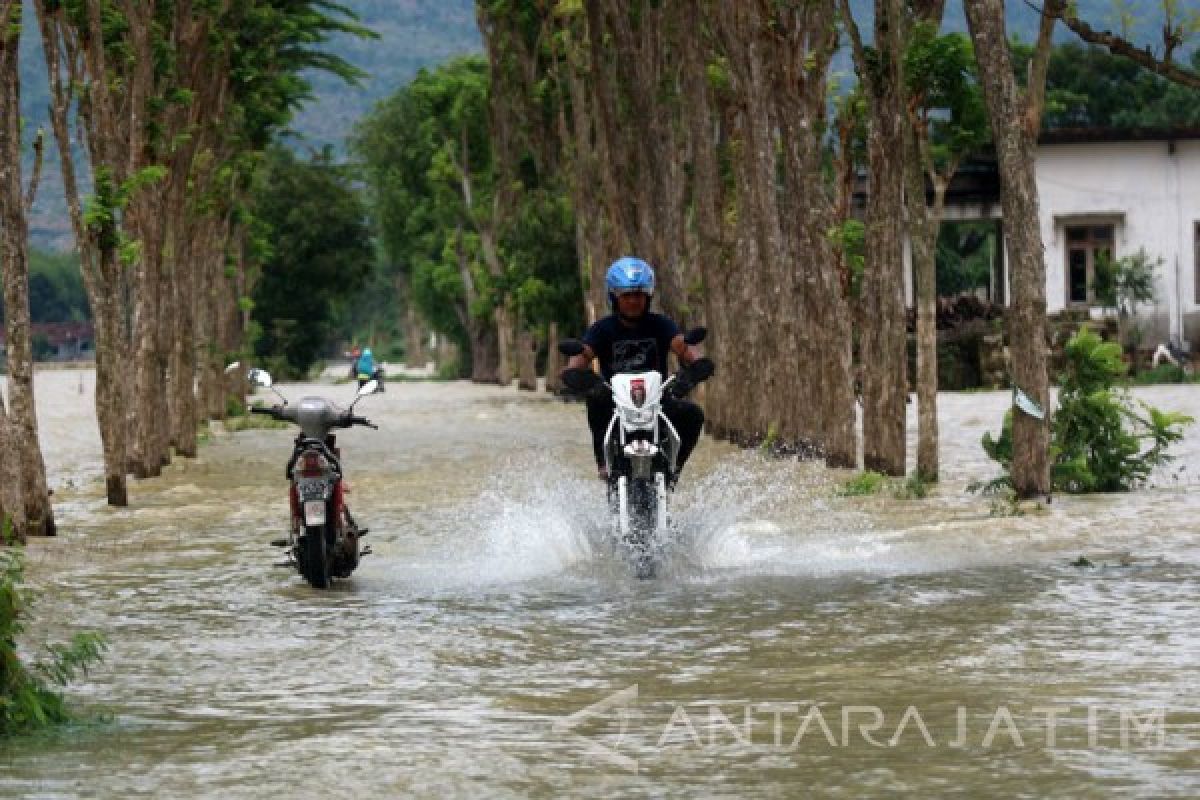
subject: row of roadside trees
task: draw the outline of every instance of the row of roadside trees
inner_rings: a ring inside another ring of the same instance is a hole
[[[55,532],[34,413],[28,289],[27,212],[37,186],[38,167],[29,177],[21,175],[23,140],[17,48],[22,36],[40,36],[50,85],[50,142],[40,134],[32,141],[40,161],[56,147],[88,301],[96,326],[96,406],[103,448],[107,499],[112,506],[127,504],[127,478],[157,475],[174,454],[195,456],[199,422],[225,413],[229,384],[223,367],[242,347],[252,305],[251,290],[263,255],[256,243],[254,187],[268,148],[310,93],[305,71],[323,69],[353,81],[357,71],[321,47],[334,32],[369,36],[340,5],[311,0],[36,0],[32,16],[19,0],[0,0],[0,205],[8,362],[8,405],[0,405],[0,452],[5,452],[0,508],[22,535]]]
[[[906,237],[912,246],[917,301],[918,471],[929,479],[937,476],[935,285],[934,256],[945,190],[962,160],[990,149],[998,160],[1012,285],[1008,329],[1012,381],[1042,408],[1048,407],[1045,276],[1033,167],[1036,141],[1047,109],[1047,80],[1056,28],[1134,63],[1157,94],[1164,84],[1200,88],[1200,75],[1178,59],[1196,23],[1174,3],[1154,7],[1166,44],[1156,49],[1133,44],[1126,27],[1121,34],[1098,31],[1071,3],[1051,0],[1035,8],[1038,34],[1031,46],[1013,47],[1001,0],[965,0],[968,35],[945,33],[943,0],[875,0],[869,14],[847,0],[700,0],[478,0],[492,83],[488,102],[497,187],[523,187],[526,174],[565,193],[574,212],[575,253],[586,321],[604,313],[603,270],[615,255],[635,253],[660,266],[663,304],[685,324],[706,323],[723,378],[707,388],[708,417],[714,433],[739,441],[763,441],[821,454],[830,465],[854,466],[860,446],[866,468],[904,474],[906,375],[903,252]],[[1050,488],[1047,421],[1017,413],[1013,434],[1012,482],[1020,494],[1044,493]],[[466,129],[437,130],[444,184],[462,179]],[[507,336],[514,328],[501,295],[474,317],[480,335]],[[848,93],[835,85],[831,66],[842,47],[852,53],[857,88]],[[1050,113],[1065,114],[1073,99],[1051,93]],[[856,399],[862,405],[862,442],[856,437]],[[406,215],[408,235],[426,229]],[[486,261],[486,235],[476,227]],[[442,246],[443,264],[456,251]]]

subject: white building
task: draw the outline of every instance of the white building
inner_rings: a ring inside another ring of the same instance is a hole
[[[1117,131],[1062,131],[1045,134],[1039,143],[1036,166],[1041,234],[1045,248],[1048,311],[1052,313],[1068,308],[1097,308],[1091,289],[1097,255],[1104,251],[1119,259],[1143,249],[1156,262],[1156,303],[1136,309],[1148,343],[1156,339],[1187,340],[1193,349],[1200,349],[1200,129],[1163,132]],[[948,196],[946,219],[997,219],[1003,225],[996,180],[977,173],[957,182]],[[998,300],[1007,300],[1007,258],[999,258],[994,269],[991,295]]]

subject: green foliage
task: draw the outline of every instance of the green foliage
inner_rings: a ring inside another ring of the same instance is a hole
[[[1074,493],[1126,491],[1143,485],[1155,469],[1173,460],[1167,449],[1182,438],[1184,428],[1193,421],[1188,415],[1157,410],[1144,403],[1135,404],[1126,392],[1115,385],[1125,372],[1119,344],[1103,341],[1086,326],[1067,343],[1057,411],[1052,420],[1051,469],[1052,485],[1056,490]],[[986,453],[1008,472],[1012,457],[1012,410],[1006,414],[1001,436],[994,440],[986,433],[982,443]],[[1004,476],[980,488],[994,490],[1010,484]]]
[[[877,494],[889,483],[889,479],[883,474],[870,470],[866,470],[858,474],[842,485],[837,494],[844,497],[865,496]]]
[[[941,225],[937,241],[936,256],[936,283],[939,296],[952,296],[990,286],[993,256],[999,244],[996,224],[989,221],[978,222],[948,221]]]
[[[928,130],[930,145],[929,157],[937,170],[944,171],[948,166],[977,151],[990,140],[990,125],[981,88],[976,78],[976,63],[969,37],[961,33],[939,34],[936,27],[925,22],[913,27],[904,56],[905,78],[909,95],[917,106]]]
[[[1139,303],[1152,303],[1155,297],[1154,270],[1164,262],[1161,257],[1153,261],[1143,247],[1135,253],[1115,260],[1106,253],[1100,253],[1095,266],[1095,276],[1092,287],[1098,302],[1101,306],[1118,310],[1122,314],[1132,314]]]
[[[467,377],[464,365],[458,360],[451,360],[437,366],[436,379],[442,381],[448,381],[461,379]]]
[[[31,321],[37,323],[79,322],[90,319],[90,311],[80,272],[78,255],[42,252],[38,250],[29,250],[29,297]],[[0,321],[4,318],[3,303],[0,297]]]
[[[378,288],[376,297],[388,298],[393,308],[357,321],[354,330],[377,329],[399,314],[391,287],[408,287],[398,303],[411,304],[433,330],[450,336],[469,360],[469,318],[484,319],[502,302],[515,309],[525,327],[537,330],[553,320],[571,330],[581,324],[579,272],[575,250],[573,213],[563,186],[545,182],[530,156],[518,167],[516,185],[503,186],[493,152],[489,119],[490,87],[487,64],[480,56],[455,60],[433,71],[422,70],[411,84],[383,102],[358,127],[351,146],[363,160],[380,238],[381,262],[369,285]],[[494,236],[500,274],[488,268],[483,236]]]
[[[931,483],[918,473],[914,472],[903,481],[896,481],[893,494],[898,499],[923,499],[927,497],[931,488]]]
[[[260,357],[278,356],[279,377],[301,376],[313,365],[329,340],[337,310],[358,292],[369,271],[373,256],[363,203],[345,170],[332,164],[328,153],[315,156],[310,162],[301,162],[287,150],[276,148],[269,152],[265,170],[254,194],[261,232],[272,244],[262,263],[262,274],[253,296],[253,318],[262,327],[253,347]]]
[[[861,293],[863,275],[865,267],[865,238],[866,228],[862,221],[855,219],[847,219],[846,221],[828,231],[827,235],[847,263],[850,271],[850,293],[852,297],[859,297]]]
[[[231,433],[247,430],[272,429],[287,429],[291,427],[290,423],[280,420],[276,420],[268,416],[260,414],[242,414],[244,415],[230,417],[222,421],[224,428]]]
[[[1137,385],[1171,384],[1192,383],[1199,381],[1200,376],[1191,374],[1179,365],[1168,363],[1163,363],[1158,366],[1147,370],[1143,370],[1130,378],[1130,384]]]
[[[17,640],[24,631],[22,616],[29,604],[28,592],[23,588],[24,552],[16,546],[0,549],[0,738],[36,729],[69,722],[72,718],[60,690],[77,677],[86,673],[89,667],[100,659],[105,646],[102,638],[96,634],[78,633],[69,643],[48,645],[45,656],[31,665],[26,664],[18,655]]]
[[[1053,49],[1047,75],[1046,108],[1042,123],[1044,129],[1100,127],[1124,129],[1141,128],[1163,128],[1200,125],[1200,91],[1173,82],[1139,66],[1125,58],[1109,54],[1105,48],[1072,41],[1057,46]],[[1191,69],[1200,71],[1200,50],[1193,50],[1191,57]],[[1029,48],[1023,48],[1017,61],[1027,64]]]

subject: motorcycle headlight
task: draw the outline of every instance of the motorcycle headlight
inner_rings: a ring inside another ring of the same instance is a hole
[[[656,414],[655,409],[644,409],[622,408],[622,417],[625,424],[631,427],[644,427],[649,425],[654,422]]]

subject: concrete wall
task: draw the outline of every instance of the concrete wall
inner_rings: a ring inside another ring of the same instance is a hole
[[[1114,223],[1116,257],[1125,257],[1143,247],[1153,260],[1160,257],[1164,261],[1156,270],[1156,302],[1150,307],[1139,307],[1138,316],[1146,322],[1147,336],[1180,336],[1200,326],[1183,322],[1200,311],[1196,298],[1195,226],[1200,217],[1200,141],[1184,140],[1173,144],[1163,141],[1042,145],[1039,149],[1036,169],[1039,193],[1041,230],[1046,250],[1048,311],[1062,310],[1067,303],[1065,225]],[[1200,346],[1200,342],[1192,337],[1193,347]]]

